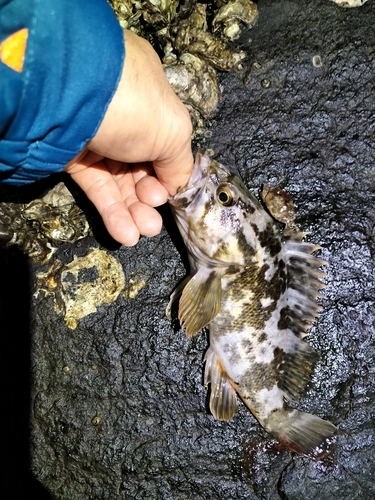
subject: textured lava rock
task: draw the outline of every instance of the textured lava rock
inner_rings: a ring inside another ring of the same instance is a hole
[[[332,421],[338,426],[338,435],[312,459],[281,450],[241,403],[238,415],[228,423],[215,421],[206,407],[206,390],[202,385],[202,361],[207,342],[204,332],[190,339],[164,315],[171,291],[188,272],[185,257],[176,229],[165,210],[166,227],[158,237],[143,240],[134,248],[104,249],[122,264],[126,287],[113,304],[103,304],[97,311],[78,321],[76,329],[68,329],[61,314],[55,312],[52,294],[35,297],[28,315],[28,287],[26,263],[15,251],[4,252],[1,275],[7,277],[1,301],[2,334],[4,341],[3,375],[8,427],[2,426],[8,445],[8,480],[3,480],[4,498],[22,498],[19,478],[42,498],[49,498],[27,474],[27,405],[31,395],[31,469],[40,483],[56,500],[189,499],[345,500],[374,498],[375,448],[375,338],[375,263],[375,159],[373,142],[375,123],[375,31],[373,27],[375,4],[372,0],[359,9],[340,9],[332,2],[312,0],[290,2],[259,0],[259,23],[240,40],[248,54],[245,72],[221,75],[223,96],[218,117],[209,124],[213,136],[199,145],[215,150],[215,158],[238,171],[252,191],[259,194],[262,184],[278,184],[292,196],[296,206],[297,224],[309,233],[308,239],[322,246],[321,257],[330,263],[321,320],[310,330],[308,340],[323,356],[314,373],[311,386],[298,407]],[[66,264],[100,244],[92,237],[72,245],[64,244],[46,266],[31,266],[31,293],[35,287],[35,274],[47,271],[55,258]],[[32,390],[28,390],[28,333],[32,334],[31,358]]]

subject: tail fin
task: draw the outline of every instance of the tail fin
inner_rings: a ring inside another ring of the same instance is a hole
[[[263,424],[267,431],[273,434],[281,443],[287,445],[291,450],[303,454],[309,454],[313,449],[322,444],[325,439],[331,436],[336,432],[336,428],[332,423],[310,414],[286,407],[275,410],[266,420]]]

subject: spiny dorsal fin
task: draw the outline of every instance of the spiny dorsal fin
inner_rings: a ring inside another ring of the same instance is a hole
[[[192,336],[209,324],[210,321],[219,313],[221,304],[221,277],[215,271],[202,268],[195,274],[188,281],[183,289],[179,305],[179,319],[181,324],[185,329],[188,336]]]
[[[212,415],[219,420],[229,420],[236,414],[238,403],[235,389],[232,386],[226,376],[221,364],[212,348],[209,348],[206,354],[205,359],[206,362],[204,382],[206,387],[211,382],[210,407]]]
[[[329,264],[311,254],[321,247],[307,242],[300,241],[306,233],[298,232],[289,236],[284,246],[284,254],[286,261],[288,272],[288,282],[287,305],[284,311],[284,323],[283,327],[289,327],[294,333],[300,337],[304,336],[306,331],[316,319],[321,308],[316,302],[316,297],[321,297],[320,290],[327,286],[319,280],[323,278],[327,275],[318,268]]]

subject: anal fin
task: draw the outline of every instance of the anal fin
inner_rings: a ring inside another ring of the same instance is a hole
[[[209,406],[212,414],[217,420],[229,420],[236,414],[238,405],[236,392],[235,390],[226,376],[221,364],[213,349],[210,347],[207,352],[205,358],[206,363],[204,381],[206,387],[211,382],[211,389]]]

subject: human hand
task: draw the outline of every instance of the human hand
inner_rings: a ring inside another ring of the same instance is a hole
[[[169,194],[174,195],[178,189],[185,186],[190,176],[193,165],[191,146],[192,127],[188,111],[174,93],[165,76],[158,56],[148,42],[129,31],[125,31],[126,47],[126,58],[121,78],[118,87],[95,136],[88,144],[85,150],[67,165],[65,169],[83,190],[96,207],[101,215],[108,231],[120,243],[130,246],[136,244],[140,235],[153,236],[161,232],[162,220],[160,214],[153,208],[166,202]]]

